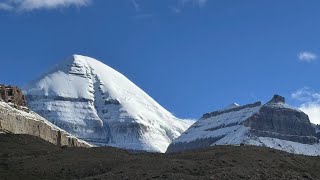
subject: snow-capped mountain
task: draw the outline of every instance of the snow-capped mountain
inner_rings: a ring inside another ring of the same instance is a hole
[[[142,150],[158,152],[165,152],[169,144],[190,126],[191,122],[178,119],[160,105],[147,94],[124,76],[110,67],[92,58],[78,55],[74,55],[58,65],[52,70],[37,80],[26,86],[25,91],[29,108],[43,116],[54,124],[76,136],[98,146],[104,146],[104,145],[136,150]]]
[[[239,145],[244,144],[268,147],[298,154],[313,155],[320,155],[319,133],[319,131],[315,125],[311,124],[307,115],[303,112],[286,104],[283,97],[275,95],[273,99],[267,103],[263,105],[259,102],[242,106],[230,106],[222,110],[204,114],[202,118],[195,123],[185,132],[178,138],[174,140],[168,148],[167,153],[176,152],[201,148],[217,145]]]

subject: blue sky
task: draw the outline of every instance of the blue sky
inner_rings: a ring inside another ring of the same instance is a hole
[[[0,82],[22,86],[45,72],[53,65],[73,54],[87,55],[100,60],[121,72],[176,116],[186,118],[198,118],[203,114],[223,107],[233,102],[243,104],[261,100],[266,102],[276,93],[286,96],[288,102],[303,109],[312,117],[312,121],[320,123],[320,66],[318,57],[320,37],[319,11],[320,1],[314,0],[307,1],[303,0],[262,1],[208,0],[52,0],[22,0],[18,1],[0,0],[0,57],[1,61]]]

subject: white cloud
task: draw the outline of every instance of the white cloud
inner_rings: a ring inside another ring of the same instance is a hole
[[[298,54],[298,58],[300,61],[307,62],[311,62],[316,60],[317,59],[317,55],[311,52],[305,51],[303,52],[302,52]]]
[[[90,0],[8,0],[5,2],[0,4],[0,10],[3,9],[1,10],[7,9],[5,10],[25,11],[29,11],[41,9],[52,9],[64,7],[76,6],[78,7],[82,6],[86,6],[92,1]]]
[[[318,92],[310,88],[309,88],[306,87],[301,89],[296,91],[297,92],[292,93],[291,97],[296,100],[298,100],[301,104],[299,108],[301,110],[305,112],[309,117],[311,122],[315,124],[320,124],[320,92]]]
[[[300,108],[299,109],[305,112],[309,117],[311,122],[315,124],[320,124],[320,104],[316,104],[308,103],[306,104],[302,104]]]

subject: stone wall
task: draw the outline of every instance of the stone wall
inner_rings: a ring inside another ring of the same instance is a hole
[[[26,106],[25,98],[21,90],[18,88],[14,86],[12,86],[0,85],[0,99],[4,101],[5,102],[9,103],[10,102],[18,106]]]

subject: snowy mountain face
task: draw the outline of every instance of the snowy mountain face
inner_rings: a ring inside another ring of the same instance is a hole
[[[29,84],[25,89],[25,91],[29,108],[43,116],[54,124],[76,136],[98,146],[104,146],[104,145],[136,150],[143,150],[157,152],[165,152],[169,144],[190,126],[191,122],[178,119],[162,107],[142,90],[120,73],[104,64],[94,59],[87,57],[78,55],[74,55],[55,67],[54,69],[37,80]]]
[[[276,95],[271,101],[263,105],[259,102],[242,106],[236,106],[205,114],[200,120],[195,123],[185,132],[178,138],[174,140],[167,150],[169,153],[208,147],[216,145],[239,145],[244,144],[268,147],[298,154],[313,155],[320,155],[319,135],[317,138],[317,128],[311,124],[307,115],[301,111],[286,104],[283,97]]]

